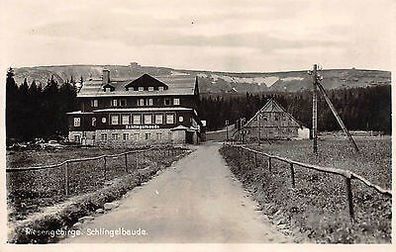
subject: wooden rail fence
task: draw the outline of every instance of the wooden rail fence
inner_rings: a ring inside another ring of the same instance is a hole
[[[109,158],[117,158],[124,155],[125,165],[125,171],[128,172],[128,155],[132,154],[136,154],[136,169],[139,169],[139,163],[140,165],[139,157],[139,153],[150,151],[163,151],[162,156],[170,156],[179,155],[187,149],[179,147],[165,148],[167,149],[152,147],[152,148],[133,150],[115,154],[108,154],[92,157],[85,158],[69,159],[59,163],[55,164],[39,166],[28,167],[18,168],[6,168],[6,173],[14,173],[28,171],[33,171],[58,168],[64,166],[65,186],[65,195],[68,196],[69,194],[69,179],[70,181],[69,175],[70,167],[69,167],[71,163],[79,163],[103,159],[103,175],[106,179],[106,174],[108,169],[107,160]]]
[[[313,170],[326,173],[330,173],[342,176],[345,180],[345,185],[347,197],[348,205],[348,209],[351,220],[354,220],[353,195],[352,193],[351,180],[355,179],[361,182],[365,185],[376,190],[379,193],[386,196],[391,198],[392,194],[391,190],[384,189],[379,186],[372,183],[363,177],[353,172],[347,170],[343,170],[335,168],[323,167],[315,165],[303,163],[286,158],[273,155],[263,152],[252,149],[245,146],[240,145],[226,144],[226,145],[240,149],[242,152],[246,151],[254,154],[254,162],[257,167],[257,155],[260,155],[268,157],[267,166],[268,169],[271,173],[272,159],[275,159],[285,163],[289,164],[289,168],[291,173],[291,177],[290,177],[292,188],[296,187],[295,186],[295,167],[297,166],[302,167]]]

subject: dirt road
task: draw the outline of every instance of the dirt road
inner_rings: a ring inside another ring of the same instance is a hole
[[[208,243],[271,242],[277,243],[288,242],[288,238],[277,231],[256,209],[256,204],[249,198],[239,182],[235,179],[218,152],[219,144],[200,145],[196,151],[179,161],[146,184],[131,191],[125,198],[120,201],[120,206],[106,214],[96,217],[93,221],[83,224],[80,229],[85,234],[74,238],[67,238],[61,242],[93,242],[97,243],[120,242],[158,242],[191,243],[204,242]],[[123,228],[124,235],[116,235],[112,236],[111,232],[123,232],[118,228]],[[136,231],[140,229],[140,235],[136,235]]]

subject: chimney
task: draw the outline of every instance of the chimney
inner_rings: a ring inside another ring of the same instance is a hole
[[[107,69],[103,69],[102,81],[103,85],[109,84],[110,82],[110,71]]]

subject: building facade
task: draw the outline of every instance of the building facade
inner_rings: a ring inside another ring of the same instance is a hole
[[[199,97],[198,79],[187,76],[177,76],[155,77],[145,74],[135,79],[126,81],[112,81],[110,77],[110,71],[105,69],[101,79],[91,79],[84,83],[77,95],[81,110],[68,113],[69,131],[69,141],[80,143],[84,145],[99,145],[126,146],[144,144],[173,143],[186,143],[195,144],[200,141],[202,124],[197,113],[197,104]]]
[[[289,113],[280,105],[273,99],[270,99],[250,120],[245,123],[241,132],[246,135],[239,137],[244,137],[246,141],[269,140],[277,140],[300,139],[305,139],[309,138],[309,129],[305,127],[300,123]]]

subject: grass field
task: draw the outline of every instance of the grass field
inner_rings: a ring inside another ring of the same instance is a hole
[[[250,147],[270,154],[274,154],[292,159],[298,161],[323,166],[349,170],[363,176],[372,182],[384,188],[391,188],[392,167],[391,164],[391,138],[387,137],[381,138],[377,137],[363,137],[355,139],[359,148],[359,153],[356,153],[351,145],[347,140],[342,138],[338,139],[318,140],[318,155],[313,154],[312,147],[312,141],[307,140],[299,141],[280,141],[272,144],[252,145]]]
[[[357,181],[352,181],[353,201],[355,213],[355,221],[351,222],[349,218],[344,178],[336,175],[326,174],[295,166],[295,177],[296,185],[294,189],[291,187],[290,172],[286,164],[273,160],[272,171],[267,170],[267,161],[265,157],[259,158],[258,166],[254,165],[252,156],[244,155],[232,147],[225,146],[221,151],[232,171],[253,194],[262,207],[264,212],[269,215],[279,211],[283,216],[282,221],[294,234],[301,234],[310,241],[321,243],[391,243],[391,199],[376,192]],[[363,176],[372,182],[389,189],[391,185],[391,144],[390,139],[362,139],[356,141],[361,150],[357,155],[346,140],[326,139],[319,142],[319,155],[315,156],[312,152],[311,141],[297,141],[279,142],[271,144],[255,145],[248,146],[265,152],[303,162],[353,171]],[[274,208],[267,209],[268,204],[274,204]]]
[[[108,158],[105,172],[103,159],[84,162],[82,163],[70,163],[68,172],[69,178],[69,196],[65,196],[65,165],[57,168],[32,171],[12,172],[7,174],[6,182],[7,186],[7,202],[9,209],[8,215],[10,221],[14,221],[23,219],[30,214],[39,211],[41,207],[50,206],[62,202],[69,197],[95,191],[101,188],[110,181],[122,176],[133,173],[138,169],[142,168],[155,164],[163,164],[167,163],[175,158],[176,154],[170,155],[165,155],[165,148],[171,148],[163,146],[162,149],[154,151],[150,150],[142,152],[138,154],[133,153],[128,155],[128,170],[125,169],[125,156],[120,156],[116,158]],[[76,147],[70,146],[62,149],[52,150],[35,150],[15,151],[7,153],[7,168],[20,168],[30,166],[35,166],[59,163],[67,159],[90,157],[99,156],[105,154],[111,154],[120,153],[126,151],[125,149],[108,149]]]

